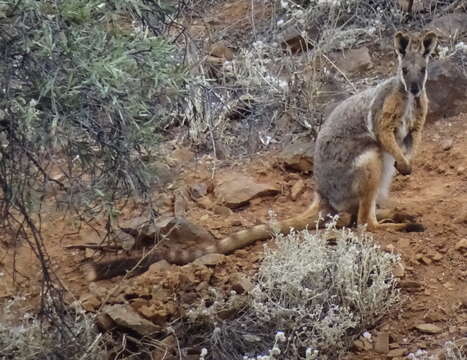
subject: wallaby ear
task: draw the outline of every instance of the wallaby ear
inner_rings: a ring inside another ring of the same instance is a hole
[[[423,56],[427,56],[431,54],[435,48],[437,44],[437,34],[431,31],[424,35],[422,43],[423,43]]]
[[[405,56],[407,48],[409,44],[410,39],[408,35],[400,31],[395,34],[394,39],[394,45],[396,53],[401,56]]]

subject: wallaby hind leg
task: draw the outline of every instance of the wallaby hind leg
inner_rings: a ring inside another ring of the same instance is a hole
[[[415,232],[424,230],[422,225],[415,223],[379,223],[376,214],[376,200],[380,183],[383,166],[380,156],[375,150],[371,150],[363,154],[357,163],[359,175],[357,178],[357,185],[359,196],[359,205],[357,223],[361,225],[367,224],[368,231],[384,230],[415,231]]]

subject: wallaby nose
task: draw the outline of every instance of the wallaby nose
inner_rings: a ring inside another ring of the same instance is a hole
[[[414,83],[410,85],[410,91],[413,95],[417,95],[418,94],[420,90],[418,85]]]

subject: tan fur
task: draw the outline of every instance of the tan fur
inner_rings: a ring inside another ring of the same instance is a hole
[[[428,58],[436,43],[436,37],[432,32],[424,35],[408,35],[400,32],[395,35],[394,42],[399,61],[398,75],[385,81],[376,87],[368,89],[347,99],[334,109],[321,129],[316,142],[315,151],[314,174],[316,186],[314,200],[310,207],[303,213],[276,223],[259,225],[233,234],[221,240],[216,245],[202,246],[195,251],[173,250],[163,253],[155,253],[141,261],[137,258],[111,260],[104,263],[92,264],[88,273],[88,280],[94,280],[111,277],[125,273],[128,269],[133,268],[131,275],[144,271],[154,262],[164,259],[171,263],[182,265],[188,263],[205,254],[212,253],[227,254],[261,239],[269,238],[273,233],[288,233],[292,229],[301,230],[308,227],[315,228],[320,212],[324,215],[329,213],[341,215],[341,225],[349,225],[348,215],[356,218],[358,225],[367,225],[368,230],[395,230],[418,231],[424,230],[421,225],[412,223],[378,223],[378,213],[384,217],[395,215],[389,211],[378,211],[376,203],[388,193],[394,167],[402,174],[407,175],[411,173],[411,160],[419,147],[428,107],[428,102],[425,89],[426,75],[426,66]]]

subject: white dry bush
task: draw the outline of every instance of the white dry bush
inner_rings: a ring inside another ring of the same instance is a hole
[[[256,277],[255,286],[238,318],[228,321],[221,321],[212,314],[228,304],[216,301],[217,310],[211,313],[203,311],[203,321],[210,317],[212,322],[212,330],[208,346],[213,359],[338,359],[345,353],[355,338],[368,329],[398,304],[399,294],[392,271],[394,265],[399,259],[397,255],[382,251],[367,233],[358,234],[348,229],[337,230],[333,221],[326,230],[319,232],[305,231],[276,236],[275,247],[266,249],[265,257]]]
[[[63,319],[63,326],[68,326],[72,323],[73,329],[65,329],[60,326],[49,324],[46,319],[42,320],[30,313],[24,313],[22,319],[18,319],[18,312],[13,310],[23,299],[15,298],[5,302],[0,309],[0,360],[18,359],[25,360],[48,359],[91,360],[102,360],[107,359],[108,355],[104,347],[104,339],[95,327],[93,317],[78,309],[63,315],[69,319]],[[67,344],[63,345],[63,332],[69,330],[75,334],[74,339]]]

